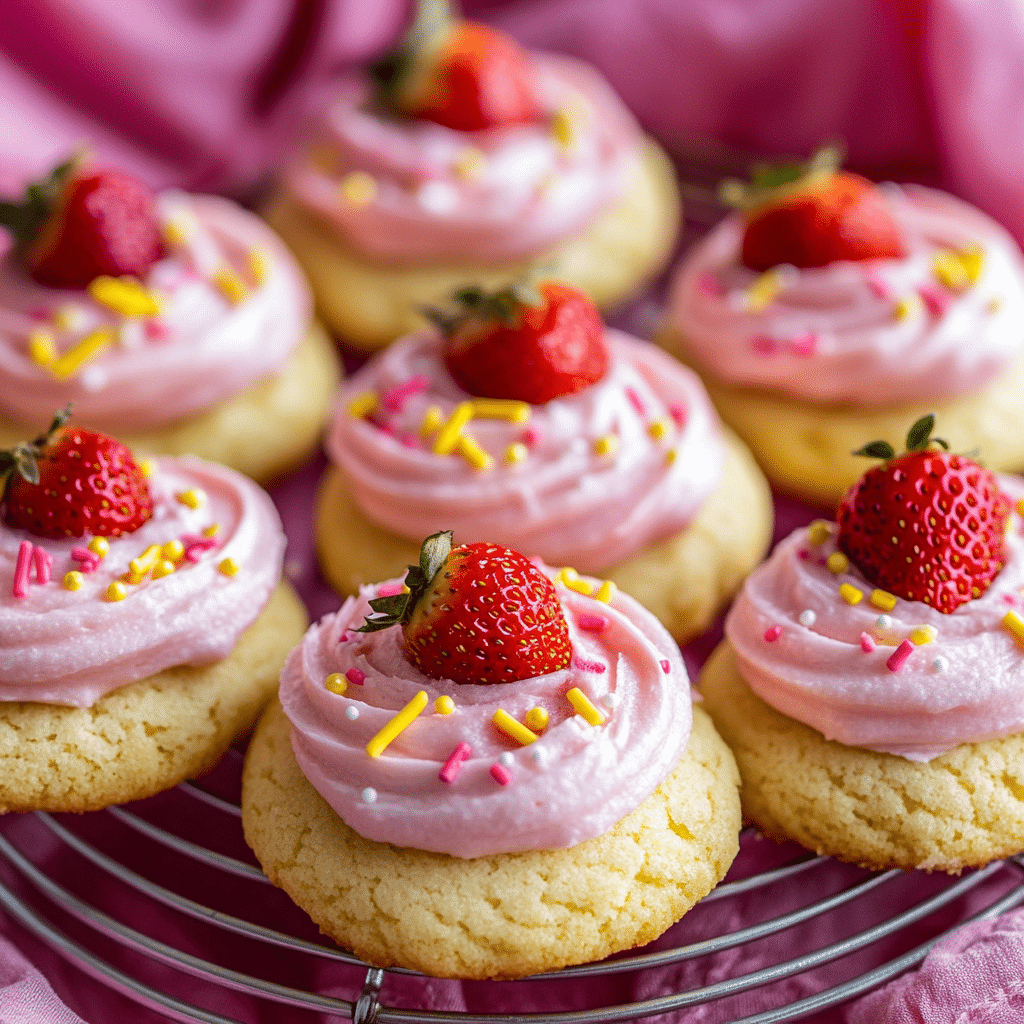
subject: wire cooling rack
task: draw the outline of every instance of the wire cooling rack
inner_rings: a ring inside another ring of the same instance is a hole
[[[302,1022],[343,1019],[365,1024],[374,1022],[488,1024],[507,1019],[528,1024],[583,1024],[648,1018],[706,1004],[722,1006],[725,1015],[698,1018],[756,1024],[805,1018],[858,995],[919,962],[937,939],[955,925],[1024,903],[1024,855],[956,878],[858,870],[780,846],[777,865],[748,874],[740,867],[658,943],[634,954],[522,982],[475,983],[475,993],[490,997],[487,1007],[545,1006],[543,1010],[502,1014],[415,1008],[424,989],[401,995],[404,986],[429,983],[411,972],[374,969],[319,938],[307,920],[258,870],[243,844],[237,795],[241,756],[234,750],[212,777],[138,804],[77,816],[7,816],[0,831],[0,905],[14,920],[70,964],[161,1019],[208,1024],[235,1024],[240,1018],[222,1013],[225,992],[250,1007],[243,1020]],[[727,1010],[760,989],[774,1008],[734,1017]],[[761,842],[748,829],[742,843],[748,852]],[[818,978],[808,995],[795,981]],[[573,992],[570,1008],[558,1008],[568,989]],[[629,981],[636,978],[656,980],[646,989]],[[391,986],[405,1005],[389,1004]],[[776,904],[779,892],[787,893],[787,905]]]

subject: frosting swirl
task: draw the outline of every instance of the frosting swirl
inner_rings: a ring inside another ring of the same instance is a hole
[[[10,250],[0,263],[0,411],[19,422],[44,424],[56,409],[73,401],[77,422],[110,433],[158,426],[203,410],[277,371],[298,344],[311,321],[311,302],[304,278],[281,241],[258,218],[225,199],[167,191],[157,196],[157,213],[168,242],[168,252],[136,286],[142,312],[135,312],[115,298],[116,309],[85,291],[47,288],[31,280]]]
[[[487,469],[458,453],[435,455],[438,433],[424,429],[432,414],[441,425],[468,399],[444,366],[439,335],[433,332],[409,336],[382,352],[349,380],[339,399],[327,437],[329,455],[347,477],[356,503],[371,522],[416,542],[440,528],[451,529],[463,544],[497,538],[505,545],[590,572],[600,571],[647,545],[684,529],[717,485],[724,455],[716,418],[700,382],[690,371],[652,346],[610,329],[606,331],[611,363],[603,379],[590,387],[539,406],[523,406],[526,422],[476,414],[464,429],[490,461]],[[353,414],[361,397],[377,395],[376,410],[369,417]]]
[[[631,598],[618,592],[607,604],[556,583],[574,650],[571,668],[514,683],[466,686],[425,676],[404,657],[399,626],[367,635],[353,632],[370,612],[368,601],[388,585],[367,588],[310,629],[283,669],[280,698],[292,725],[292,747],[304,775],[350,827],[366,838],[464,857],[570,846],[604,832],[643,801],[671,771],[687,745],[692,718],[688,678],[677,647],[657,621]],[[421,689],[429,699],[425,710],[377,758],[367,755],[366,743]],[[538,740],[521,747],[491,722],[498,707],[519,721],[535,706],[546,708],[550,721]],[[578,686],[606,718],[594,726],[575,713],[565,693]],[[473,748],[452,782],[441,781],[438,773],[460,742]],[[350,682],[344,695],[324,688],[328,675],[352,673],[362,682]],[[435,711],[432,702],[443,694],[453,697],[456,709],[446,716]],[[490,770],[499,763],[511,777],[502,785]]]
[[[759,697],[781,712],[815,728],[827,738],[924,762],[958,745],[1024,732],[1024,649],[1002,622],[1008,611],[1024,612],[1024,521],[1014,511],[1006,535],[1006,564],[985,593],[946,615],[922,603],[897,598],[891,611],[884,611],[871,602],[872,586],[853,565],[836,575],[823,563],[836,549],[833,530],[822,544],[811,543],[808,529],[800,529],[778,545],[770,559],[749,577],[724,626],[744,678]],[[906,639],[920,643],[896,669],[887,666],[897,645]],[[1015,500],[1024,494],[1024,483],[1015,478],[999,477],[1003,490]],[[855,606],[844,601],[838,590],[846,582],[864,595]]]
[[[284,189],[364,255],[394,263],[415,263],[450,258],[488,262],[506,262],[536,254],[578,231],[619,196],[639,155],[639,128],[616,95],[595,71],[566,57],[533,53],[539,104],[548,121],[561,126],[557,133],[545,125],[520,125],[465,133],[426,121],[392,119],[370,109],[367,83],[352,78],[341,85],[320,126],[313,146],[295,156],[285,172]],[[346,191],[352,171],[371,176],[355,192]]]
[[[691,251],[674,283],[668,319],[693,363],[726,383],[778,391],[806,401],[876,405],[974,392],[1024,354],[1024,258],[1008,233],[980,211],[946,194],[918,186],[880,186],[908,251],[904,260],[843,261],[817,268],[780,267],[761,276],[741,265],[742,217],[731,215]]]
[[[134,533],[108,539],[109,551],[91,571],[83,571],[78,589],[70,590],[61,584],[66,573],[84,568],[71,552],[85,550],[89,537],[54,541],[0,525],[0,701],[24,700],[85,707],[115,688],[173,666],[208,664],[229,654],[239,636],[258,616],[279,581],[285,541],[278,515],[268,496],[252,482],[231,470],[190,458],[156,460],[149,483],[154,502],[154,516]],[[181,539],[183,550],[172,573],[157,577],[150,568],[137,583],[126,582],[123,600],[110,600],[107,591],[112,582],[131,577],[131,563],[152,547]],[[51,580],[41,585],[33,572],[23,597],[14,596],[19,550],[27,540],[52,558]],[[238,568],[233,576],[220,568],[227,558]],[[217,524],[212,538],[203,533]],[[191,491],[196,507],[187,504]]]

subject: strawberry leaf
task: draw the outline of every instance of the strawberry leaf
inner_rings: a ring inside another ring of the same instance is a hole
[[[896,454],[891,444],[885,441],[874,441],[851,453],[855,455],[887,460],[893,458]]]
[[[934,414],[926,414],[914,423],[908,432],[906,440],[906,451],[913,451],[924,450],[929,444],[931,432],[934,426],[935,418]]]

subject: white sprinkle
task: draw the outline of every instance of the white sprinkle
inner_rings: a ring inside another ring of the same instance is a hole
[[[377,799],[377,791],[371,787],[365,787],[361,793],[361,798],[364,803],[371,804],[375,803]]]
[[[118,335],[118,339],[121,346],[127,349],[134,349],[139,347],[145,340],[144,326],[141,319],[134,318],[121,323]]]
[[[816,621],[816,613],[810,609],[805,609],[800,614],[798,618],[799,623],[807,628],[813,626]]]
[[[889,615],[882,614],[877,617],[876,624],[880,629],[888,629],[892,627],[893,621]]]
[[[545,750],[536,743],[532,744],[531,743],[530,756],[534,763],[541,767],[545,765],[547,758]]]
[[[618,692],[607,692],[599,698],[601,703],[608,709],[614,709],[619,703],[620,698]]]
[[[99,391],[106,387],[109,379],[107,372],[99,366],[85,366],[78,375],[78,379],[82,386],[86,391],[93,392]]]
[[[506,767],[512,767],[514,764],[514,758],[511,752],[505,751],[500,754],[498,759],[501,764]]]
[[[949,662],[947,658],[943,656],[937,656],[932,663],[933,669],[937,672],[945,672],[949,666]]]
[[[345,711],[346,718],[347,718],[351,721],[356,721],[359,717],[359,711],[357,707],[353,706],[348,706]]]
[[[445,215],[452,212],[458,204],[459,198],[457,190],[449,184],[441,181],[429,181],[422,184],[416,194],[416,201],[425,211],[438,215]]]

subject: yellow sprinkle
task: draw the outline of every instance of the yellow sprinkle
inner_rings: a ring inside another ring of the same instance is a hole
[[[851,584],[847,583],[840,584],[839,592],[843,599],[850,605],[856,605],[863,599],[863,592]]]
[[[891,611],[895,606],[897,600],[895,596],[881,589],[874,589],[869,598],[870,603],[874,606],[885,611]]]
[[[762,312],[775,299],[781,289],[782,283],[780,275],[776,269],[772,268],[759,276],[746,292],[745,301],[746,308],[752,312]]]
[[[528,454],[528,449],[524,443],[516,442],[509,445],[505,453],[505,462],[511,465],[522,462]]]
[[[984,267],[985,255],[981,248],[960,251],[944,250],[937,255],[933,263],[933,271],[936,277],[948,288],[953,291],[962,291],[977,281]]]
[[[180,560],[184,554],[184,545],[180,540],[174,539],[164,544],[161,549],[161,555],[165,560],[176,561]]]
[[[588,723],[594,726],[600,725],[605,721],[605,717],[577,686],[567,691],[566,696],[576,713],[583,717]]]
[[[568,579],[564,580],[565,586],[570,589],[585,596],[591,596],[593,592],[593,585],[588,581],[577,578],[575,579]]]
[[[533,743],[538,737],[532,730],[518,721],[501,708],[494,712],[492,720],[496,727],[503,733],[523,745]]]
[[[849,567],[849,559],[843,552],[835,551],[827,557],[826,564],[831,573],[836,574],[845,572]]]
[[[1005,299],[999,295],[995,295],[990,299],[986,305],[986,310],[991,313],[995,313],[1000,311],[1004,307]]]
[[[572,113],[567,106],[562,106],[552,115],[550,126],[551,133],[560,146],[567,149],[572,146],[575,136],[575,128]]]
[[[148,459],[140,459],[137,464],[140,472],[146,478],[151,477],[154,469],[154,463]]]
[[[481,470],[490,470],[493,465],[493,457],[479,446],[475,439],[468,435],[463,435],[458,438],[456,449],[474,468]]]
[[[238,274],[231,268],[225,265],[220,268],[213,276],[213,283],[229,302],[233,304],[238,304],[244,300],[248,291],[246,284]]]
[[[155,565],[152,572],[153,578],[161,578],[171,574],[175,571],[175,564],[173,560],[161,559]]]
[[[472,181],[479,176],[486,162],[485,154],[477,148],[471,146],[465,148],[452,163],[452,170],[456,176],[465,181]]]
[[[447,421],[441,426],[433,446],[433,453],[439,455],[450,454],[455,448],[463,427],[473,417],[473,402],[465,401],[456,406]]]
[[[613,455],[617,451],[619,443],[618,436],[611,434],[597,439],[593,445],[594,453],[600,456]]]
[[[809,529],[808,536],[809,542],[815,545],[819,545],[827,541],[831,536],[831,528],[829,523],[824,520],[819,519],[811,523]]]
[[[678,457],[678,451],[675,449],[670,449],[666,451],[665,456],[666,463],[670,465],[674,463]]]
[[[156,297],[150,292],[135,278],[128,276],[117,278],[103,275],[94,279],[88,286],[88,291],[95,301],[126,317],[155,315],[160,312],[161,306]]]
[[[447,695],[441,695],[434,701],[434,708],[436,713],[445,716],[450,715],[455,709],[455,704],[452,698]]]
[[[366,418],[377,410],[379,403],[379,397],[374,391],[366,391],[359,395],[350,402],[347,409],[348,413],[354,418]]]
[[[609,603],[617,590],[617,586],[613,581],[607,580],[602,583],[595,596],[595,599],[603,603]]]
[[[339,195],[346,204],[355,208],[361,208],[367,206],[374,200],[377,190],[377,183],[371,175],[362,171],[352,171],[344,176],[339,183]]]
[[[979,247],[968,250],[965,250],[960,253],[960,263],[968,279],[972,284],[976,282],[980,276],[985,266],[985,253],[983,249]]]
[[[186,226],[184,222],[171,220],[163,224],[162,231],[164,240],[171,248],[181,247],[186,241],[188,234]]]
[[[121,601],[127,596],[127,589],[124,583],[119,580],[114,580],[108,587],[106,592],[108,600],[113,601]]]
[[[71,377],[81,364],[88,360],[112,342],[114,336],[107,330],[97,330],[87,336],[71,349],[53,361],[49,368],[53,375],[60,380],[65,380]]]
[[[82,306],[75,304],[65,304],[57,309],[52,316],[52,322],[57,329],[64,331],[72,331],[82,323],[84,312]]]
[[[1018,514],[1024,516],[1024,498],[1020,498],[1016,503],[1015,508]]]
[[[67,572],[63,579],[63,584],[66,590],[75,591],[81,588],[84,581],[84,577],[82,573],[76,570]]]
[[[264,251],[256,248],[249,248],[246,255],[250,273],[255,284],[260,285],[265,281],[268,275],[270,267],[270,262],[268,254]]]
[[[539,733],[543,731],[548,725],[549,717],[547,710],[539,706],[535,706],[529,711],[525,717],[525,725],[534,732]]]
[[[236,561],[229,557],[220,561],[218,568],[221,573],[227,576],[232,577],[238,573],[240,568]]]
[[[555,582],[566,584],[577,580],[579,576],[578,572],[572,567],[563,567],[556,575]]]
[[[367,754],[372,757],[378,757],[391,742],[423,711],[428,701],[427,693],[421,690],[397,713],[386,724],[369,742],[366,747]]]
[[[205,537],[214,537],[218,535],[220,531],[220,523],[212,523],[204,528],[202,532]]]
[[[655,421],[648,425],[648,433],[654,439],[660,439],[666,435],[671,428],[672,423],[671,419],[665,418]]]
[[[503,419],[518,423],[526,422],[530,419],[532,412],[531,406],[525,402],[513,400],[491,399],[476,399],[471,402],[474,417]]]
[[[938,631],[936,627],[930,624],[926,624],[915,628],[909,632],[909,638],[915,646],[921,646],[932,642],[938,637]]]
[[[139,556],[131,561],[129,565],[129,570],[132,577],[141,577],[148,573],[155,565],[161,553],[161,546],[157,544],[152,544]],[[133,578],[132,583],[139,581]]]
[[[903,297],[895,302],[893,312],[894,318],[898,321],[902,321],[908,318],[916,312],[920,305],[920,301],[916,294],[912,294]]]
[[[348,681],[344,675],[340,673],[331,673],[326,678],[324,682],[325,688],[329,691],[336,694],[341,695],[345,694],[348,688]]]
[[[1009,610],[1002,620],[1002,624],[1015,638],[1020,643],[1024,646],[1024,620],[1015,611]]]
[[[100,536],[96,536],[92,538],[87,546],[89,550],[101,558],[105,557],[109,552],[109,543],[106,538]]]
[[[193,488],[177,493],[175,496],[178,502],[192,509],[197,509],[205,502],[205,494],[201,489]]]
[[[48,331],[36,330],[30,334],[28,342],[30,356],[34,362],[43,367],[50,367],[57,358],[57,354],[52,335]]]
[[[436,405],[432,405],[427,407],[424,413],[424,417],[420,427],[420,437],[425,438],[439,429],[443,421],[443,416],[440,408]]]

